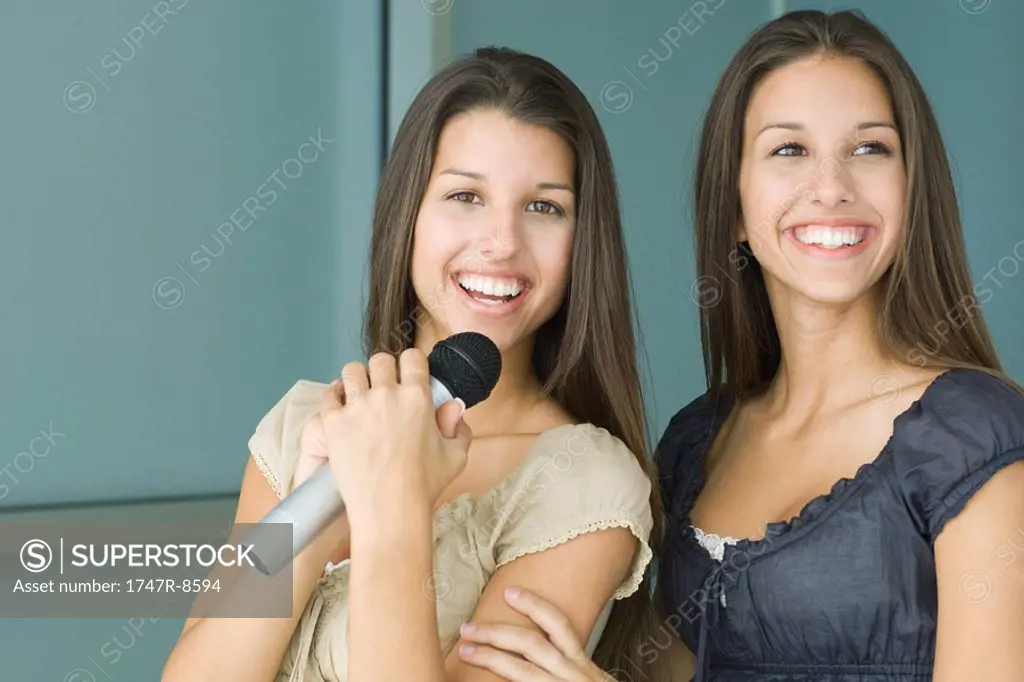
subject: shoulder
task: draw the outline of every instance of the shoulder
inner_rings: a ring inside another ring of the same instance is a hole
[[[291,479],[297,461],[302,430],[308,421],[317,411],[320,399],[328,384],[305,380],[299,380],[282,396],[258,422],[248,444],[251,455],[279,497],[285,496],[291,489]]]
[[[548,430],[539,435],[527,459],[528,469],[534,471],[547,469],[553,466],[564,465],[567,471],[578,464],[580,473],[610,473],[624,475],[644,475],[636,456],[624,442],[604,428],[587,423],[562,425]]]
[[[673,416],[658,442],[655,454],[663,499],[666,509],[671,509],[677,493],[692,480],[699,467],[704,452],[712,439],[717,428],[725,419],[731,406],[731,400],[725,395],[713,400],[709,393],[704,393],[687,404]]]
[[[637,456],[618,438],[605,429],[591,424],[557,426],[539,435],[517,474],[509,479],[495,499],[499,521],[497,529],[496,563],[500,566],[522,556],[554,547],[586,533],[613,528],[626,528],[635,536],[639,544],[631,570],[617,591],[618,597],[627,596],[635,590],[651,557],[649,542],[653,521],[650,501],[652,484]]]
[[[894,456],[894,465],[904,495],[922,530],[934,539],[951,518],[959,514],[974,494],[998,472],[1013,462],[1024,459],[1024,395],[1009,381],[979,370],[953,369],[937,377],[916,402],[896,420],[890,445]]]
[[[530,490],[555,495],[562,493],[581,494],[591,502],[649,508],[649,499],[652,485],[638,458],[624,442],[604,428],[585,423],[560,426],[546,431],[538,436],[519,472],[510,482],[512,490]],[[566,499],[571,505],[571,498]]]

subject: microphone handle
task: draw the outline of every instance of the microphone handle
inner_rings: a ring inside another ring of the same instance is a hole
[[[295,489],[264,516],[242,544],[254,544],[254,548],[248,555],[257,570],[268,576],[275,575],[306,547],[327,526],[344,511],[345,505],[335,483],[329,466],[323,464],[312,476]],[[281,541],[280,534],[266,533],[268,539],[252,542],[259,537],[260,527],[266,524],[292,524],[291,547]],[[431,376],[430,385],[434,409],[455,398],[444,383]]]

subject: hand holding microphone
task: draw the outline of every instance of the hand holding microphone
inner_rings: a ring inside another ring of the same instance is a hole
[[[466,331],[439,342],[426,359],[417,351],[406,351],[398,361],[381,353],[370,359],[369,370],[356,362],[345,367],[342,382],[335,382],[322,398],[320,409],[303,431],[293,492],[269,512],[252,533],[253,538],[269,524],[287,523],[292,525],[292,547],[283,547],[280,542],[257,542],[251,557],[260,571],[271,576],[278,572],[349,506],[351,522],[357,515],[361,528],[377,519],[396,518],[395,509],[410,505],[428,505],[429,509],[465,465],[470,436],[456,398],[468,408],[487,398],[501,373],[501,354],[487,336]]]
[[[315,474],[328,463],[329,455],[325,438],[322,415],[318,410],[304,426],[300,437],[299,454],[292,482],[293,489],[298,487]],[[332,383],[326,390],[330,392],[338,392],[343,390],[338,383]]]
[[[331,470],[342,497],[353,529],[372,523],[378,532],[386,532],[380,525],[400,516],[395,510],[430,510],[444,489],[465,467],[471,435],[469,428],[461,419],[464,403],[458,398],[446,401],[435,410],[430,392],[428,359],[419,350],[411,349],[402,353],[398,360],[385,352],[374,355],[366,367],[359,363],[349,363],[342,372],[341,391],[326,391],[322,397],[320,411]]]

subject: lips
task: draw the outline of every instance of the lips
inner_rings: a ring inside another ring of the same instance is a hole
[[[784,228],[783,234],[800,252],[819,259],[832,260],[842,260],[852,258],[864,252],[877,236],[878,230],[873,224],[859,219],[843,217],[821,217],[799,221]]]
[[[822,247],[828,249],[842,249],[856,246],[866,239],[871,231],[871,227],[863,226],[839,226],[817,225],[812,224],[792,228],[793,236],[802,244]]]
[[[527,285],[524,279],[518,276],[494,276],[479,274],[457,273],[454,277],[457,284],[473,297],[485,302],[507,302],[516,298],[526,289]]]
[[[463,272],[452,273],[451,280],[462,302],[476,314],[488,317],[501,317],[511,314],[519,308],[532,290],[532,283],[521,273],[505,271],[498,273]]]

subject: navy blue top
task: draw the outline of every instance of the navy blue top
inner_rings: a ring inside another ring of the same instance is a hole
[[[659,468],[667,516],[667,537],[659,571],[667,612],[682,641],[698,656],[696,681],[843,682],[850,680],[931,680],[934,659],[938,606],[933,543],[944,524],[960,512],[973,494],[1002,467],[1024,458],[1024,398],[1010,385],[981,371],[949,370],[932,382],[918,401],[895,419],[893,434],[876,460],[859,468],[855,477],[838,481],[827,495],[814,498],[791,521],[768,524],[766,537],[726,547],[723,562],[715,561],[696,539],[688,516],[704,483],[702,460],[732,406],[728,397],[714,405],[705,394],[675,414],[658,445]],[[983,597],[987,576],[978,575],[972,584],[960,585],[966,599]]]

